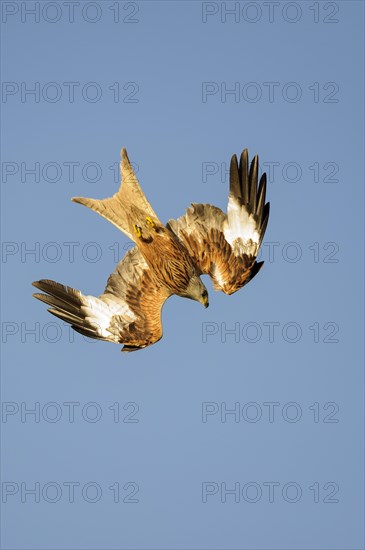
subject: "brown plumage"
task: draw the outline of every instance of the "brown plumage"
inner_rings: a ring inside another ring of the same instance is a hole
[[[110,276],[103,294],[98,297],[86,296],[79,291],[49,280],[38,281],[32,284],[45,294],[35,293],[35,297],[51,306],[50,312],[70,324],[77,331],[89,337],[124,344],[123,351],[138,350],[157,342],[162,336],[161,309],[166,299],[173,294],[193,299],[208,307],[208,293],[200,278],[200,274],[209,274],[216,290],[231,294],[249,282],[263,266],[255,261],[268,222],[269,204],[265,205],[266,179],[265,174],[257,187],[258,160],[256,156],[249,169],[247,150],[242,153],[239,166],[235,155],[231,159],[230,180],[230,190],[227,216],[219,208],[206,204],[192,204],[183,217],[170,221],[166,226],[161,223],[141,189],[128,158],[127,151],[123,149],[121,155],[121,169],[122,185],[114,196],[103,200],[75,197],[73,201],[83,204],[107,219],[136,242],[136,246],[127,253]]]
[[[261,269],[263,262],[255,262],[267,226],[269,214],[269,203],[265,204],[266,186],[266,174],[262,175],[258,187],[258,157],[255,156],[249,169],[248,153],[246,148],[241,155],[239,166],[236,155],[232,156],[230,168],[230,189],[227,215],[218,208],[208,204],[193,204],[187,209],[186,214],[175,220],[170,220],[167,225],[176,233],[191,255],[201,274],[208,274],[212,279],[215,290],[220,290],[229,295],[237,291],[250,281]]]
[[[34,294],[35,297],[51,306],[48,311],[64,321],[69,322],[74,329],[84,335],[90,337],[118,343],[125,343],[123,351],[132,351],[145,347],[158,341],[162,336],[161,309],[164,302],[172,294],[158,282],[136,246],[126,254],[109,278],[104,293],[97,298],[92,296],[85,296],[79,291],[49,280],[36,281],[33,285],[47,294]]]

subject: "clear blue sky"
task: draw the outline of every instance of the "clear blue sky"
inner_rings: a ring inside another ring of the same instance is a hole
[[[77,4],[3,2],[2,7],[2,101],[3,123],[2,158],[2,289],[3,507],[2,546],[7,549],[363,549],[363,272],[360,260],[363,248],[363,2],[283,2],[278,6],[260,2],[84,2]],[[182,214],[191,202],[208,202],[225,209],[228,185],[226,171],[231,155],[247,147],[270,173],[268,192],[272,213],[262,250],[263,270],[247,287],[230,297],[213,292],[209,280],[210,308],[174,296],[163,309],[164,338],[155,346],[134,354],[120,354],[120,346],[86,340],[49,315],[44,306],[32,298],[32,281],[47,277],[95,295],[101,293],[110,272],[128,247],[127,239],[105,220],[69,200],[73,196],[107,197],[116,191],[115,168],[122,145],[127,148],[145,192],[163,221]]]

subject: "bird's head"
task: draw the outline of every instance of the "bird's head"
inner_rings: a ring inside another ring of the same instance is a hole
[[[208,292],[205,286],[198,275],[194,275],[191,279],[185,291],[182,295],[183,296],[200,302],[206,309],[209,305],[209,301]]]

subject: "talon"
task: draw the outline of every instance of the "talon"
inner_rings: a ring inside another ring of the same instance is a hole
[[[141,227],[137,226],[138,225],[133,225],[134,232],[135,232],[138,238],[141,238],[142,236],[142,231]]]
[[[152,228],[154,228],[156,225],[152,218],[150,217],[146,217],[146,221],[147,225],[151,227]]]

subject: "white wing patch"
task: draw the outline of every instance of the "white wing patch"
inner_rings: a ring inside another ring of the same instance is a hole
[[[225,285],[225,281],[219,269],[215,263],[212,268],[212,271],[211,276],[216,280],[220,287],[222,287]]]
[[[109,338],[112,333],[109,329],[110,327],[112,316],[122,316],[125,323],[127,325],[136,319],[135,315],[130,309],[126,303],[121,301],[117,302],[113,300],[104,299],[104,300],[89,295],[83,297],[86,302],[86,304],[81,307],[81,311],[88,323],[97,330],[100,336],[107,338]]]
[[[249,214],[245,206],[239,204],[239,202],[230,196],[229,198],[227,212],[227,218],[223,225],[223,230],[226,241],[230,244],[235,253],[236,249],[238,253],[248,253],[256,255],[260,238],[256,222],[253,215]]]

